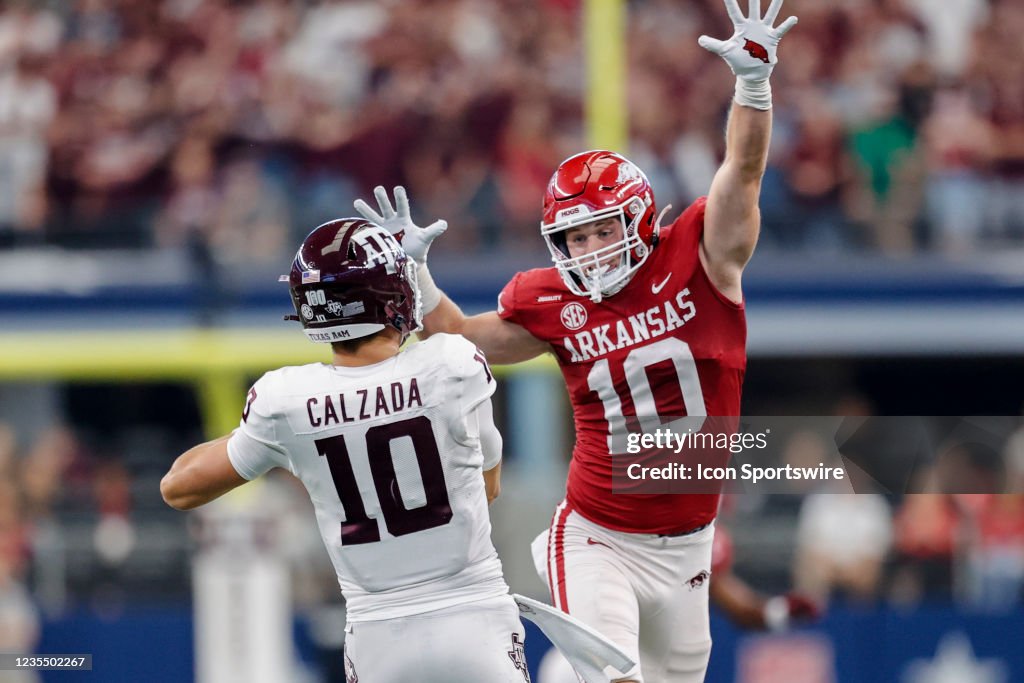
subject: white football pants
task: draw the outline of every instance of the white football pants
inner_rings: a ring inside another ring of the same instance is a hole
[[[524,631],[517,605],[509,595],[406,617],[350,624],[346,627],[345,662],[348,683],[529,683],[529,676],[523,651]]]
[[[553,604],[599,631],[640,663],[640,669],[619,680],[640,680],[646,683],[702,683],[711,650],[708,592],[714,525],[685,536],[671,537],[613,531],[587,520],[563,501],[556,510],[551,528],[537,537],[531,546],[536,569],[551,591]]]

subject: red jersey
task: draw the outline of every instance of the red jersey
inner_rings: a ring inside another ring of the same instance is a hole
[[[498,312],[502,319],[515,323],[552,347],[564,377],[574,412],[576,440],[567,483],[567,502],[584,517],[608,528],[627,532],[669,534],[690,530],[710,522],[716,516],[718,494],[648,494],[612,493],[612,453],[625,453],[627,422],[657,416],[739,416],[742,383],[745,370],[746,323],[743,305],[731,302],[713,286],[697,254],[703,233],[705,197],[693,203],[671,226],[661,229],[659,244],[623,290],[597,303],[570,293],[554,267],[518,273],[500,294]]]

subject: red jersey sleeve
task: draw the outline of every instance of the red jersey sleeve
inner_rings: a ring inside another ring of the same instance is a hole
[[[664,236],[664,241],[668,243],[674,261],[686,261],[697,258],[699,246],[704,232],[704,221],[707,197],[700,197],[691,204],[673,223],[667,230],[668,234]]]
[[[708,197],[700,197],[691,204],[667,230],[664,240],[667,244],[673,266],[680,266],[688,272],[700,272],[705,280],[711,293],[728,308],[741,309],[743,304],[732,301],[722,293],[711,280],[700,260],[700,246],[705,228],[705,215]]]
[[[497,312],[500,318],[506,321],[521,325],[523,325],[521,318],[521,311],[517,297],[519,286],[523,273],[519,272],[507,283],[498,296]]]

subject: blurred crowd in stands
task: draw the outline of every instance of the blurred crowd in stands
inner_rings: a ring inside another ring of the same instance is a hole
[[[582,101],[585,84],[580,0],[158,0],[8,1],[0,12],[0,245],[56,244],[75,247],[205,247],[223,261],[278,262],[300,235],[324,219],[350,213],[351,201],[378,184],[408,186],[418,217],[449,219],[445,250],[540,248],[535,234],[543,187],[559,160],[587,146]],[[1014,0],[787,0],[783,13],[799,14],[801,25],[786,38],[775,77],[775,139],[763,193],[764,248],[960,253],[1024,243],[1024,5]],[[649,173],[661,204],[680,207],[706,191],[723,151],[722,128],[734,81],[724,65],[696,45],[699,34],[729,35],[730,27],[720,0],[635,0],[628,3],[630,154]]]
[[[38,609],[53,616],[83,604],[114,618],[134,595],[146,594],[155,599],[172,599],[186,594],[178,581],[166,582],[167,572],[188,572],[187,558],[180,558],[185,530],[149,496],[139,496],[140,488],[153,487],[162,453],[122,444],[105,443],[102,449],[91,448],[81,433],[65,426],[48,427],[26,444],[11,426],[0,421],[0,632],[0,646],[11,651],[30,651],[18,639],[32,640],[38,628]],[[147,455],[152,457],[152,467],[137,466]]]

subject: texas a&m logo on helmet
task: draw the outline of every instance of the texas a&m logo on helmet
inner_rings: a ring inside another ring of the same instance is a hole
[[[416,264],[407,255],[394,237],[380,226],[360,218],[345,218],[324,223],[313,230],[305,239],[297,252],[289,275],[281,278],[288,281],[292,300],[297,315],[287,317],[300,321],[310,341],[326,343],[355,339],[373,334],[389,326],[399,330],[404,338],[420,327],[421,307],[416,278]]]

